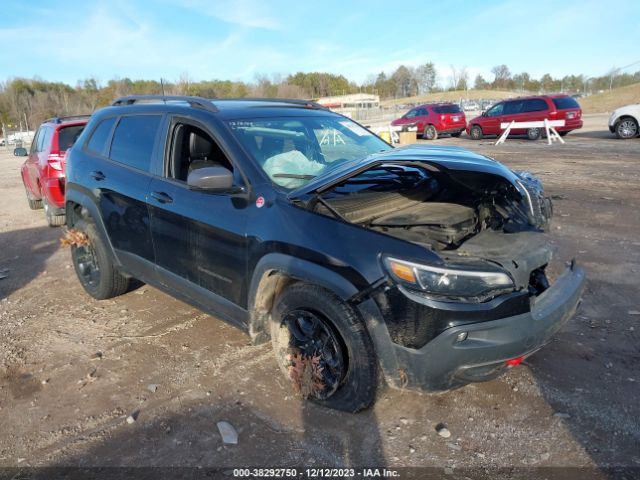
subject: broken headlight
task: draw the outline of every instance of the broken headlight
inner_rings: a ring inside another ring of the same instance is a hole
[[[486,271],[439,267],[414,263],[389,257],[385,257],[384,262],[385,266],[394,279],[401,283],[424,291],[430,294],[445,297],[485,300],[499,294],[513,291],[515,287],[512,279],[507,273],[498,271]]]

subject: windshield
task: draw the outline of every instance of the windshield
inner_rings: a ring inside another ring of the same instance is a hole
[[[340,164],[365,157],[374,153],[393,148],[370,132],[347,118],[331,116],[310,116],[308,117],[288,117],[233,120],[228,122],[232,132],[257,164],[264,170],[274,183],[288,189],[299,188],[315,177]]]

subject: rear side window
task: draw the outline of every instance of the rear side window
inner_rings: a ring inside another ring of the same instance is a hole
[[[459,105],[446,105],[442,106],[434,107],[433,110],[437,113],[441,114],[454,113],[461,113],[461,109],[460,109]]]
[[[104,154],[106,145],[110,134],[116,119],[116,117],[112,117],[101,121],[92,133],[88,141],[87,146],[88,150],[98,154]]]
[[[524,102],[522,101],[510,101],[505,103],[504,112],[504,114],[515,114],[522,113],[523,109],[523,106]]]
[[[530,112],[543,111],[547,109],[548,107],[547,103],[542,98],[535,98],[537,99],[532,99],[524,101],[524,112]]]
[[[571,97],[564,97],[560,98],[554,98],[552,99],[557,109],[579,109],[580,107],[576,100]]]
[[[122,163],[143,171],[149,171],[151,162],[151,157],[157,132],[160,125],[161,119],[161,115],[142,115],[138,116],[130,116],[122,117],[115,130],[111,147],[110,158],[117,162]]]
[[[76,140],[84,129],[84,125],[76,125],[72,126],[64,127],[58,130],[58,145],[61,152],[65,151],[73,146]]]
[[[52,135],[52,129],[48,127],[43,127],[38,137],[36,149],[37,152],[41,152],[45,150],[45,149],[49,147]]]

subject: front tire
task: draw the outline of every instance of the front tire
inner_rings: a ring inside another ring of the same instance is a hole
[[[628,117],[619,120],[616,124],[615,129],[616,136],[621,139],[628,139],[633,138],[637,136],[639,132],[638,122],[632,118]]]
[[[434,140],[438,138],[438,133],[436,129],[433,125],[427,125],[424,130],[423,135],[423,139],[430,140]]]
[[[86,235],[87,243],[72,245],[71,250],[72,259],[77,276],[86,292],[94,298],[100,300],[111,298],[125,293],[129,286],[129,279],[120,273],[116,268],[112,258],[99,236],[95,225],[85,220],[80,220],[72,227]]]
[[[278,299],[272,312],[271,331],[272,345],[280,367],[307,399],[327,407],[350,412],[357,412],[370,406],[374,401],[378,384],[378,366],[372,343],[364,324],[354,310],[333,293],[319,286],[302,283],[297,283],[286,289]],[[313,379],[313,388],[303,384],[296,376],[293,359],[307,358],[310,366],[314,362],[313,377],[309,373],[306,380]]]
[[[478,125],[473,125],[470,130],[470,135],[471,139],[476,140],[481,140],[483,137],[483,133],[482,128]]]

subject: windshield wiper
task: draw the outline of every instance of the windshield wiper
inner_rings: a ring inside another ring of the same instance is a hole
[[[290,178],[297,179],[308,180],[312,179],[316,177],[315,175],[293,174],[281,173],[277,173],[272,175],[272,177],[281,178]]]

